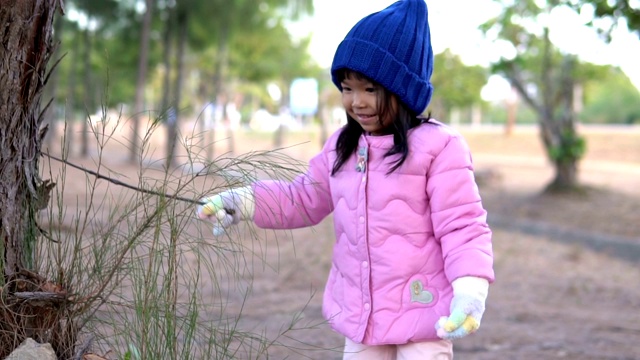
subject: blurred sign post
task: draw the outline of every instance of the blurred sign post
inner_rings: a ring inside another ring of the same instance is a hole
[[[291,114],[295,116],[311,116],[316,114],[318,107],[319,92],[317,80],[312,78],[297,78],[292,81],[289,94],[290,94],[290,101],[289,105]]]

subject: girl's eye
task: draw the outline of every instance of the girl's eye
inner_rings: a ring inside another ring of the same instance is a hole
[[[351,88],[347,86],[344,86],[343,84],[342,89],[344,91],[351,91]]]
[[[374,93],[378,90],[374,87],[367,87],[366,90],[369,93]]]

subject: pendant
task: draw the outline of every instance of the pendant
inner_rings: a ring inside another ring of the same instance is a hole
[[[368,158],[368,148],[366,147],[361,147],[358,149],[357,156],[356,171],[358,172],[362,172],[364,173],[366,169],[366,165]]]

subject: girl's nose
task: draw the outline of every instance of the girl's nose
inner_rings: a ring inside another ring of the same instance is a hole
[[[354,92],[352,99],[352,106],[355,107],[359,107],[363,106],[362,96],[356,92]]]

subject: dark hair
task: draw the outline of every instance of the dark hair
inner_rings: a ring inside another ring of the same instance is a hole
[[[383,156],[388,157],[396,154],[400,154],[400,156],[390,169],[388,175],[399,168],[407,158],[409,150],[408,141],[408,131],[411,129],[429,121],[430,117],[424,118],[419,117],[402,102],[398,99],[397,104],[398,104],[396,117],[392,123],[388,126],[389,133],[393,135],[394,141],[394,146]],[[347,123],[342,129],[336,144],[337,157],[332,169],[331,175],[335,175],[345,163],[353,153],[357,151],[358,142],[360,137],[364,131],[358,122],[347,113]],[[378,116],[381,123],[389,114],[392,110],[392,97],[398,97],[378,83],[364,75],[358,72],[346,68],[336,71],[337,80],[341,82],[348,78],[354,78],[358,80],[363,80],[371,82],[375,87],[383,89],[383,96],[379,96],[377,100]]]

